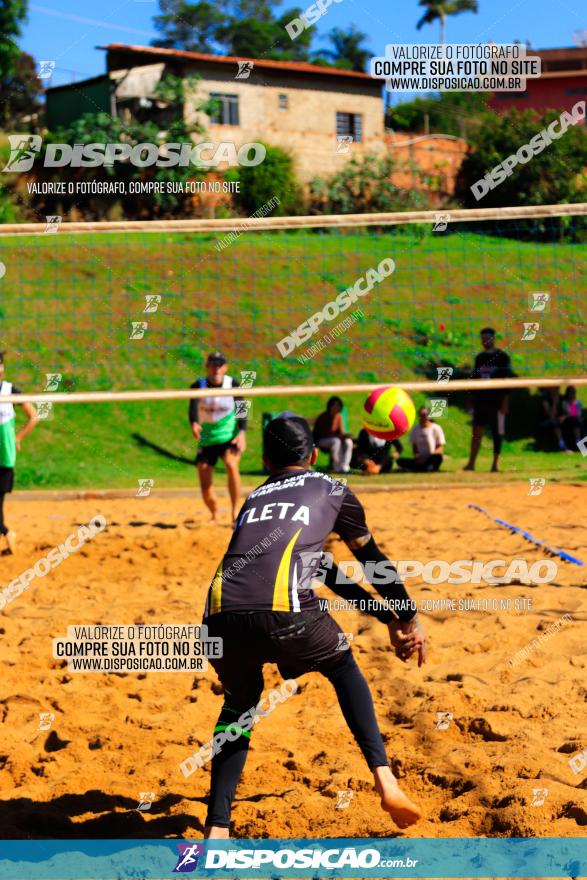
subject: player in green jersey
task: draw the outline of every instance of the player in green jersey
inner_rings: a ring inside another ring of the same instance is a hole
[[[12,403],[0,403],[0,536],[4,537],[9,553],[14,553],[16,544],[16,533],[7,526],[4,519],[4,505],[5,495],[11,492],[13,487],[17,452],[20,448],[21,441],[35,426],[38,421],[34,407],[29,403],[20,404],[29,419],[18,433],[16,429],[15,411]],[[0,351],[0,395],[19,394],[20,390],[5,380],[4,354]]]
[[[241,454],[246,450],[246,402],[240,398],[231,396],[214,396],[212,392],[209,397],[190,400],[189,419],[194,437],[199,443],[196,462],[203,499],[211,514],[213,522],[217,518],[217,501],[213,486],[214,468],[220,457],[226,468],[233,524],[236,519],[240,503],[241,494],[239,464]],[[207,375],[192,384],[190,388],[239,388],[239,382],[227,374],[227,361],[221,352],[212,352],[206,362]]]

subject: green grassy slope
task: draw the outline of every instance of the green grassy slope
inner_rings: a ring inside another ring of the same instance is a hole
[[[343,232],[248,233],[218,254],[211,235],[147,233],[143,234],[48,235],[0,238],[0,259],[8,269],[0,284],[0,346],[9,352],[8,378],[26,390],[43,390],[46,372],[62,372],[64,390],[184,387],[201,373],[205,352],[221,347],[231,359],[231,371],[257,370],[256,384],[310,384],[314,382],[371,381],[385,383],[425,377],[440,362],[466,372],[478,348],[478,329],[488,323],[496,327],[519,375],[585,374],[585,321],[580,309],[587,290],[587,244],[527,242],[464,231],[438,236],[420,228],[398,228],[393,233]],[[19,461],[18,487],[132,487],[142,478],[153,478],[157,486],[191,485],[194,446],[187,421],[187,402],[62,406],[28,438]],[[283,359],[275,343],[386,256],[396,261],[395,273],[358,301],[365,317],[305,364],[295,358],[306,346]],[[512,395],[508,442],[504,451],[504,466],[522,476],[582,478],[586,461],[582,457],[532,451],[536,401],[525,391]],[[259,465],[261,413],[290,407],[310,417],[322,409],[324,398],[254,399],[249,445],[242,468],[253,480]],[[452,395],[444,425],[448,440],[447,472],[459,470],[466,456],[470,431],[464,396]],[[537,318],[528,308],[528,292],[548,290],[553,298],[550,313]],[[350,430],[359,431],[360,397],[348,396]],[[522,323],[538,319],[541,326],[535,341],[521,341]],[[147,321],[144,339],[129,339],[132,321]],[[144,314],[146,294],[162,296],[157,312]],[[488,455],[479,462],[480,471],[488,466]],[[409,478],[393,474],[396,482]]]

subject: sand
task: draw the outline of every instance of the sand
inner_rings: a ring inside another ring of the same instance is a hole
[[[387,749],[402,785],[424,810],[425,819],[407,832],[399,832],[381,812],[360,752],[348,734],[330,686],[316,673],[303,677],[299,692],[257,725],[233,813],[235,837],[407,836],[414,837],[523,836],[582,836],[587,822],[587,768],[574,775],[567,760],[586,747],[586,569],[560,562],[555,582],[539,586],[423,585],[419,579],[408,582],[414,598],[531,599],[531,609],[424,613],[430,644],[427,665],[403,664],[390,653],[384,626],[354,610],[335,614],[344,631],[353,633],[353,651],[370,684]],[[70,672],[52,656],[52,640],[72,624],[199,623],[207,586],[231,534],[228,522],[211,526],[198,498],[87,499],[72,501],[25,501],[12,498],[8,502],[9,521],[21,538],[16,556],[0,558],[2,587],[96,514],[103,514],[110,525],[79,552],[33,584],[0,613],[1,684],[0,826],[2,838],[201,837],[209,775],[207,767],[185,779],[177,765],[210,737],[222,700],[214,673],[83,674]],[[366,493],[362,496],[373,532],[391,559],[544,559],[544,553],[468,508],[470,500],[587,561],[585,488],[548,484],[540,497],[528,496],[528,483],[490,488]],[[515,666],[508,661],[565,614],[573,616]],[[41,711],[55,715],[49,731],[38,730]],[[280,682],[275,668],[265,667],[267,688]],[[142,793],[154,793],[149,810],[137,810]],[[453,713],[446,730],[438,727],[438,712]],[[350,792],[348,806],[340,810],[339,792]],[[334,554],[347,558],[341,544],[333,542]]]

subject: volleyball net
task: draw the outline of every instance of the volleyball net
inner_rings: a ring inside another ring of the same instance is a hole
[[[264,386],[396,382],[436,379],[438,367],[450,367],[453,379],[468,378],[482,326],[496,327],[499,347],[508,349],[516,376],[575,377],[585,373],[585,323],[582,311],[587,285],[587,204],[531,208],[326,217],[100,223],[56,223],[0,227],[0,258],[4,274],[0,282],[0,348],[7,351],[21,384],[32,392],[47,390],[46,375],[60,376],[59,392],[182,388],[200,370],[209,350],[222,350],[236,369],[256,373],[256,383]]]
[[[242,472],[261,474],[261,427],[272,413],[291,408],[312,421],[332,394],[344,395],[347,430],[358,433],[363,399],[373,387],[396,383],[412,393],[416,404],[435,405],[447,437],[448,468],[457,471],[470,443],[467,390],[506,387],[512,391],[507,431],[511,467],[526,468],[536,425],[544,417],[536,387],[586,384],[587,204],[526,208],[349,216],[101,223],[57,223],[0,227],[0,350],[6,352],[6,377],[23,392],[18,401],[33,400],[45,424],[25,446],[31,451],[19,459],[19,487],[126,486],[149,476],[158,487],[190,483],[195,444],[187,420],[187,398],[208,396],[206,389],[189,390],[194,379],[205,374],[206,354],[220,349],[229,362],[229,373],[241,382],[250,432]],[[481,329],[488,325],[497,331],[496,345],[510,354],[514,378],[482,382],[470,380]],[[583,458],[551,461],[554,468],[582,466]]]

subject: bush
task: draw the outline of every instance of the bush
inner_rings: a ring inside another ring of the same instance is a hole
[[[0,190],[0,224],[15,223],[20,222],[22,218],[21,213],[17,205],[12,200],[7,192],[1,189]]]
[[[110,178],[127,185],[131,181],[157,182],[163,184],[163,192],[136,194],[117,194],[114,198],[108,194],[34,195],[26,201],[35,219],[44,214],[68,214],[72,220],[76,214],[82,218],[115,219],[125,217],[192,216],[193,210],[192,199],[186,198],[184,192],[168,191],[167,185],[205,178],[209,170],[203,166],[148,167],[138,168],[126,161],[97,167],[85,166],[72,171],[70,182],[88,182]],[[142,119],[140,114],[129,121],[101,112],[84,114],[66,127],[45,133],[43,140],[43,152],[52,143],[78,144],[99,143],[156,144],[198,141],[193,135],[201,135],[204,141],[205,129],[196,116],[191,120],[184,118],[184,106],[189,96],[196,96],[201,77],[193,76],[183,79],[168,74],[160,81],[155,90],[156,103],[163,105],[159,115]],[[29,177],[39,183],[61,180],[62,171],[43,167],[40,161]],[[211,110],[211,101],[203,100],[195,105],[195,111],[207,113]],[[17,185],[9,175],[9,186]]]
[[[13,223],[21,221],[22,217],[22,212],[18,203],[18,196],[13,182],[8,180],[6,175],[1,175],[4,179],[0,181],[0,224]],[[10,148],[7,141],[5,143],[5,136],[0,132],[0,168],[4,167],[8,161],[10,156]]]
[[[362,161],[356,158],[349,161],[342,170],[327,180],[317,178],[310,183],[310,209],[312,213],[340,214],[353,213],[372,213],[423,209],[428,207],[428,198],[422,193],[416,190],[406,190],[396,187],[390,180],[395,167],[393,158],[387,156],[380,158],[373,156],[366,156]]]
[[[482,207],[492,207],[554,204],[584,201],[587,187],[587,137],[581,124],[571,124],[560,138],[555,140],[524,164],[515,165],[510,175],[482,198]],[[466,206],[480,207],[480,202],[475,199],[470,187],[508,157],[516,152],[552,122],[560,120],[558,111],[548,111],[541,117],[531,110],[521,112],[513,110],[500,116],[495,115],[476,130],[472,146],[461,167],[457,184],[459,194]],[[560,133],[560,124],[555,128]]]
[[[279,199],[279,204],[270,212],[272,216],[301,215],[304,210],[304,196],[295,174],[292,157],[282,149],[265,144],[266,154],[264,161],[256,166],[241,166],[235,175],[240,182],[240,192],[235,195],[235,202],[250,216],[274,198]]]

